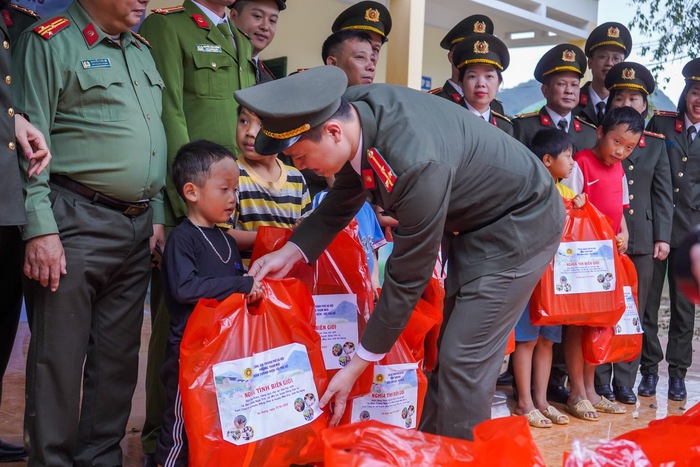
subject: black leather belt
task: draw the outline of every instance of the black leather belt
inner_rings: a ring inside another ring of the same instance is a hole
[[[148,209],[149,205],[148,201],[142,202],[130,203],[118,200],[103,194],[73,180],[65,175],[55,174],[50,174],[50,182],[58,186],[68,190],[94,203],[119,212],[128,217],[137,217]]]

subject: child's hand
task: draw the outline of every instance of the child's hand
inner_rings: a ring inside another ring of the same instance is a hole
[[[623,254],[627,251],[628,247],[628,236],[627,232],[622,232],[617,236],[616,240],[617,242],[617,246],[619,254]]]
[[[254,279],[254,282],[250,292],[246,298],[247,303],[257,302],[263,295],[263,289],[262,284],[258,280]]]
[[[573,204],[575,209],[580,209],[585,205],[587,201],[587,197],[586,194],[581,193],[583,194],[577,194],[573,199]]]

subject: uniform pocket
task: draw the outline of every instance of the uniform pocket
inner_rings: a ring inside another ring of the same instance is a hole
[[[194,67],[194,87],[196,96],[200,98],[219,99],[228,99],[232,97],[235,90],[233,85],[238,82],[237,76],[230,75],[236,70],[233,58],[228,55],[202,52],[192,52]]]
[[[134,99],[126,99],[127,87],[127,82],[110,68],[95,68],[97,69],[79,70],[75,72],[82,92],[80,98],[81,114],[86,120],[95,121],[123,121],[129,118],[127,103]]]
[[[165,86],[161,76],[156,70],[152,69],[143,69],[144,73],[147,77],[150,85],[150,89],[154,102],[156,108],[159,116],[162,116],[162,105],[163,101],[162,96],[163,90]]]

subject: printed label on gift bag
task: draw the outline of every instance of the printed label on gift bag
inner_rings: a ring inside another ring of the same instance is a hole
[[[339,369],[347,365],[355,354],[356,346],[358,342],[358,316],[357,297],[353,294],[329,294],[327,295],[314,295],[316,318],[316,331],[320,335],[325,366],[327,370]]]
[[[553,269],[555,294],[567,294],[614,291],[616,286],[616,276],[613,245],[612,240],[562,242],[555,256]]]
[[[632,290],[631,286],[623,286],[623,289],[625,297],[626,308],[624,314],[615,327],[614,332],[615,335],[623,335],[642,334],[643,332]]]
[[[225,440],[237,445],[242,445],[258,441],[294,428],[310,423],[322,413],[318,405],[318,396],[308,355],[305,346],[297,342],[256,354],[251,357],[215,364],[213,370],[222,434]]]
[[[374,374],[374,383],[370,394],[353,399],[352,406],[351,422],[363,421],[371,419],[399,427],[416,428],[416,409],[418,401],[418,391],[417,362],[408,364],[388,365],[375,365]]]

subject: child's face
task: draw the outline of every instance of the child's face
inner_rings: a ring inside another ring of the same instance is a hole
[[[239,178],[239,170],[236,162],[229,157],[215,163],[211,167],[209,176],[201,187],[194,185],[192,193],[187,196],[189,212],[188,216],[196,225],[211,226],[217,223],[227,222],[233,214],[236,202],[236,194]]]
[[[545,163],[551,175],[556,179],[564,179],[569,177],[573,169],[574,165],[573,152],[572,148],[569,148],[559,153],[556,159],[550,156],[548,160],[549,164]]]
[[[244,158],[251,160],[275,159],[270,156],[263,156],[256,153],[254,146],[256,137],[261,128],[261,121],[254,112],[242,107],[237,123],[237,132],[236,136],[237,144]]]
[[[627,125],[617,125],[605,134],[603,132],[602,127],[599,126],[597,130],[598,134],[598,142],[593,151],[600,161],[609,166],[626,159],[636,147],[642,134],[628,131]]]

